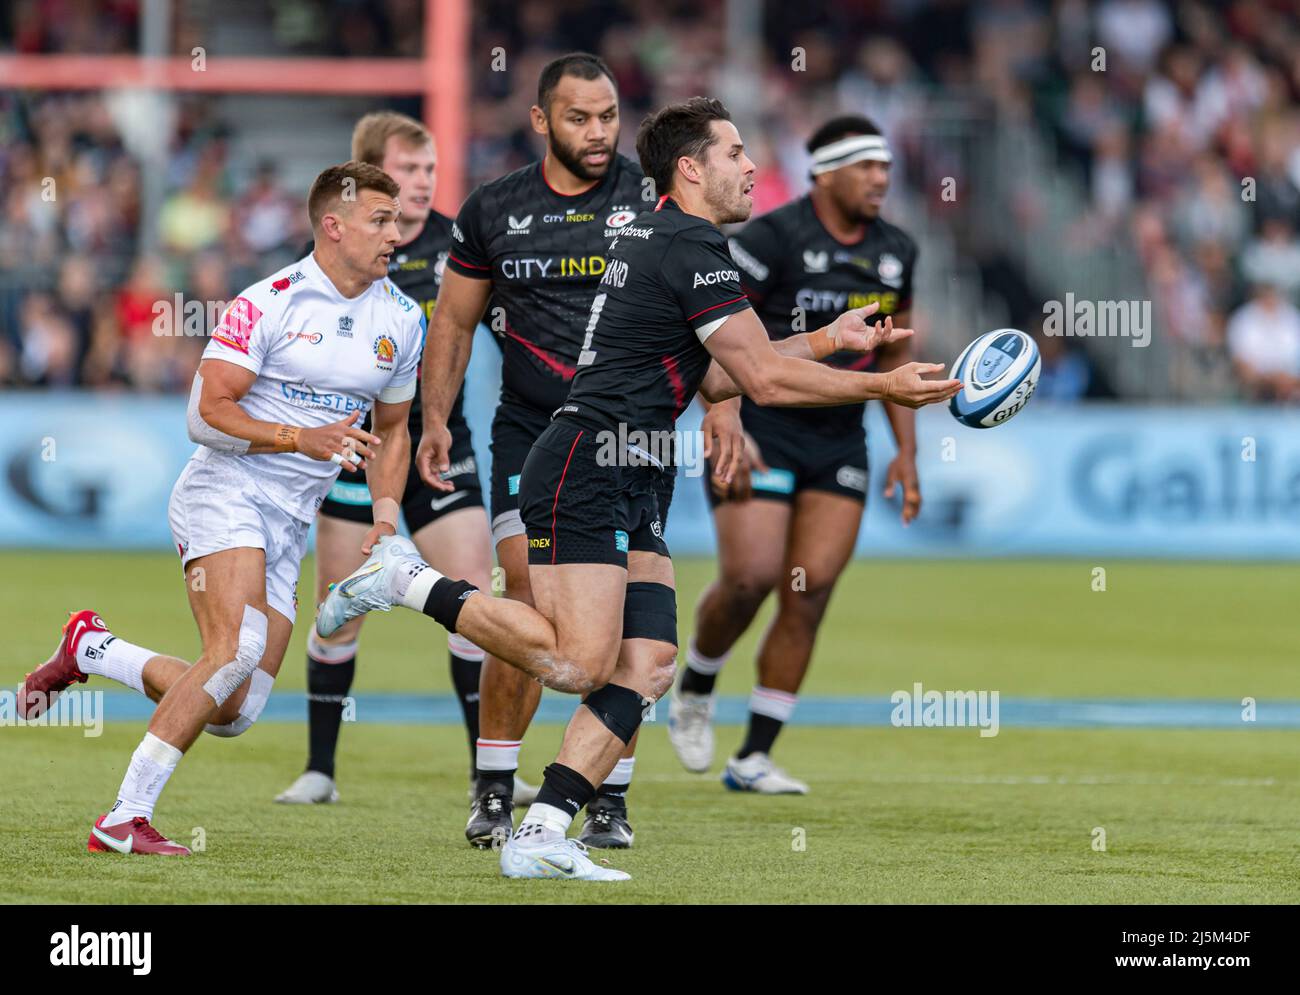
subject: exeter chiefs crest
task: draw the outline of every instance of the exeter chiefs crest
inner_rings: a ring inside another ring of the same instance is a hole
[[[375,339],[373,350],[376,357],[376,366],[382,370],[391,371],[394,367],[396,352],[396,343],[392,338],[386,335],[381,335]]]

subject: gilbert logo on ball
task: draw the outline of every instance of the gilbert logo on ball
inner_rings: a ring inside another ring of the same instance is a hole
[[[1040,374],[1041,362],[1038,347],[1028,335],[1016,329],[998,329],[981,335],[965,348],[953,366],[949,377],[963,381],[963,387],[950,401],[950,411],[958,421],[972,428],[989,428],[1006,422],[1026,405],[1033,394]]]

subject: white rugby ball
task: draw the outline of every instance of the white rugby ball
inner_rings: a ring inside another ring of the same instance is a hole
[[[1005,328],[984,333],[968,345],[953,365],[949,378],[962,380],[963,387],[950,401],[950,411],[959,422],[973,428],[992,428],[1007,421],[1025,407],[1032,396],[1039,378],[1041,363],[1038,347],[1031,337],[1020,330]]]

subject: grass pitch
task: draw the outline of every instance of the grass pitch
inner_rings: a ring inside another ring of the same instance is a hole
[[[619,884],[504,881],[496,875],[495,857],[463,844],[468,749],[459,726],[345,725],[338,759],[342,804],[304,809],[269,802],[300,771],[305,755],[305,724],[266,722],[234,742],[202,737],[166,788],[156,821],[166,833],[206,848],[191,861],[128,860],[84,851],[90,824],[110,803],[143,723],[109,723],[97,739],[79,729],[0,727],[0,900],[12,902],[1299,902],[1300,862],[1294,844],[1300,813],[1300,730],[1025,729],[1003,724],[998,737],[980,738],[974,729],[800,728],[797,715],[777,745],[776,759],[813,787],[809,797],[760,798],[723,792],[716,776],[682,772],[658,723],[646,725],[630,799],[637,847],[606,858],[635,877]],[[886,695],[897,688],[996,689],[1005,697],[1255,699],[1259,704],[1300,698],[1300,670],[1294,666],[1294,569],[1285,566],[1060,562],[858,562],[846,574],[831,606],[805,694]],[[69,608],[94,606],[125,639],[190,657],[198,650],[174,558],[161,555],[0,553],[3,576],[22,579],[22,609],[10,597],[0,687],[12,690],[28,666],[47,657]],[[366,623],[356,691],[449,691],[442,630],[411,613],[395,612]],[[534,777],[559,745],[560,726],[538,725],[524,744],[523,772]],[[708,561],[680,563],[682,635],[689,631],[693,601],[712,573]],[[740,645],[720,682],[722,694],[745,694],[752,682],[753,634]],[[304,625],[300,625],[278,683],[279,690],[302,689]],[[719,760],[740,741],[739,727],[719,728]],[[1095,565],[1107,566],[1107,591],[1090,589]],[[1008,632],[995,624],[1009,605],[1019,616]]]

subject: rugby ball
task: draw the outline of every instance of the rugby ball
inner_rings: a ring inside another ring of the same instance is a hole
[[[962,389],[950,400],[950,411],[957,420],[966,426],[979,429],[995,427],[1007,421],[1025,407],[1032,396],[1039,378],[1041,363],[1038,347],[1030,336],[1019,330],[1004,328],[985,333],[968,345],[953,365],[949,378],[963,381]]]

